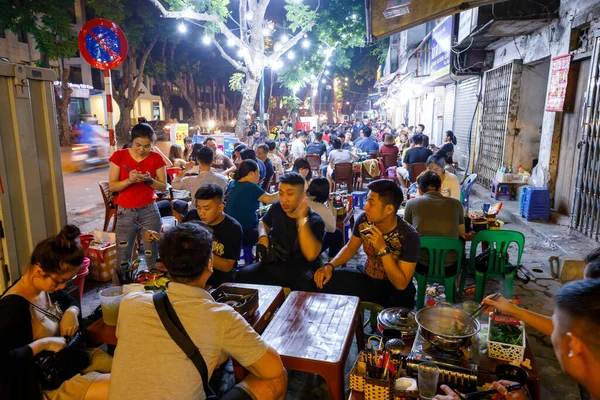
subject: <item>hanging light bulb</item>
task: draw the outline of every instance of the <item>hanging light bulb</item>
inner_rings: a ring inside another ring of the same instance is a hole
[[[281,39],[280,39],[282,43],[287,43],[289,41],[289,37],[285,34],[284,33],[281,37]]]
[[[280,51],[282,47],[283,46],[281,42],[276,42],[274,45],[274,51]]]
[[[232,39],[228,39],[227,44],[229,47],[233,47],[235,44],[234,40]]]
[[[276,71],[282,68],[283,66],[283,62],[279,59],[273,63],[272,68],[272,69]]]
[[[357,16],[356,14],[352,14],[351,18],[354,20],[356,20]]]
[[[326,70],[325,73],[325,75],[329,75],[330,71],[329,73],[329,70]]]
[[[209,35],[205,34],[202,38],[202,40],[203,44],[208,45],[211,43],[211,37]]]
[[[321,83],[325,84],[326,83],[326,79],[323,78],[321,81]]]
[[[287,57],[289,60],[293,60],[295,58],[295,54],[294,53],[290,51],[289,53],[288,51]]]
[[[182,21],[178,27],[178,31],[181,33],[186,33],[187,31],[187,27],[185,23],[183,22]]]
[[[310,47],[310,43],[311,44],[309,39],[304,39],[302,42],[302,47],[306,49]]]

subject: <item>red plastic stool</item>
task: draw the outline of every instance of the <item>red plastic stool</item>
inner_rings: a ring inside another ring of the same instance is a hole
[[[511,184],[506,183],[502,183],[498,181],[494,181],[492,185],[490,197],[496,199],[496,200],[501,199],[511,200],[513,198]]]
[[[80,301],[81,301],[83,294],[84,290],[85,276],[89,274],[89,270],[90,260],[88,257],[84,257],[83,263],[82,264],[73,282],[73,284],[78,286],[79,288]]]

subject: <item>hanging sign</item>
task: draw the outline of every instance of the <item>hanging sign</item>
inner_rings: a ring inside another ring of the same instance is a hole
[[[125,35],[121,29],[114,23],[105,19],[97,18],[86,23],[79,32],[78,39],[78,45],[80,53],[87,62],[94,67],[103,70],[108,70],[116,68],[124,62],[128,49],[128,43]]]
[[[571,58],[571,54],[565,55],[553,58],[551,62],[551,70],[549,80],[547,98],[545,111],[563,112],[569,73]]]

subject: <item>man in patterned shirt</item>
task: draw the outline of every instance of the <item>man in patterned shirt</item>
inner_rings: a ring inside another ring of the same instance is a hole
[[[414,308],[416,291],[412,279],[419,254],[420,244],[419,235],[415,229],[396,214],[403,199],[402,190],[391,180],[377,180],[368,185],[369,192],[363,214],[356,220],[351,239],[335,258],[318,270],[314,275],[315,285],[326,292],[358,296],[363,301],[375,302],[386,307],[399,307]],[[367,264],[357,271],[346,269],[334,269],[348,262],[357,253],[362,245],[367,257]]]

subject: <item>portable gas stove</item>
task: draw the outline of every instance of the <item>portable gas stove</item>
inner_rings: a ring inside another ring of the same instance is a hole
[[[418,333],[415,338],[411,352],[406,359],[406,368],[408,376],[418,376],[418,365],[423,362],[432,362],[436,364],[440,370],[440,374],[439,383],[447,384],[452,387],[466,389],[476,389],[478,368],[478,347],[476,343],[467,348],[461,348],[455,351],[450,351],[434,347],[431,343],[427,341]]]

